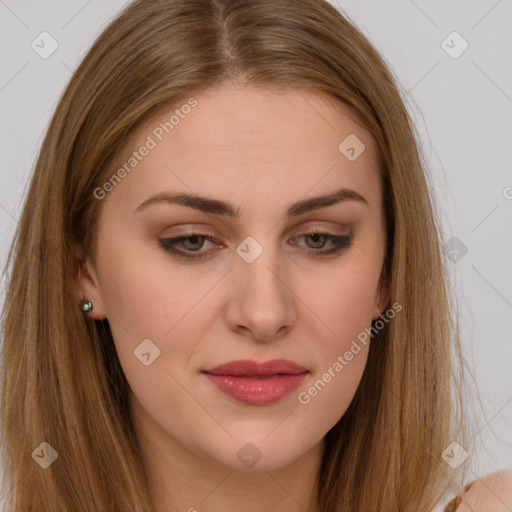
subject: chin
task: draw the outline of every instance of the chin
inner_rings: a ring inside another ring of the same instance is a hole
[[[208,457],[217,463],[237,471],[243,470],[252,472],[277,470],[284,467],[300,458],[305,453],[300,448],[300,444],[290,438],[286,441],[282,437],[271,439],[260,438],[252,440],[251,441],[249,436],[242,438],[234,438],[222,446],[215,446],[222,449],[220,450],[209,451]]]

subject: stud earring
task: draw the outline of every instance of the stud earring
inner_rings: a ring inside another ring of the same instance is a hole
[[[93,305],[89,300],[82,296],[82,298],[79,304],[82,312],[85,313],[87,313],[93,311]]]

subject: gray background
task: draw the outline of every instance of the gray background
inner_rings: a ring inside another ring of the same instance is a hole
[[[443,241],[458,252],[446,255],[454,276],[465,353],[474,374],[483,405],[483,414],[474,417],[474,435],[480,446],[472,465],[472,478],[512,465],[512,336],[508,323],[512,312],[512,110],[512,0],[340,0],[333,3],[347,14],[371,40],[391,66],[404,91],[404,98],[416,123],[431,174],[431,184],[443,223]],[[0,263],[4,264],[9,243],[14,232],[23,197],[42,138],[59,96],[77,64],[104,26],[127,2],[123,0],[44,0],[0,0],[0,235],[3,241],[0,251]],[[42,59],[30,45],[45,30],[58,42],[58,49],[47,59]],[[453,58],[463,47],[463,41],[448,35],[456,30],[470,46],[459,57]],[[5,281],[1,282],[0,303],[3,307]],[[467,253],[459,252],[461,247],[467,247]]]

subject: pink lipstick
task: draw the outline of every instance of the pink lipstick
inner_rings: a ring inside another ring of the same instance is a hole
[[[241,402],[250,405],[264,405],[276,402],[291,393],[301,384],[308,372],[306,368],[290,361],[278,359],[260,363],[250,360],[237,360],[203,371],[208,378],[219,390]]]

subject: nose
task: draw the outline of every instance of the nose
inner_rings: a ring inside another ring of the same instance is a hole
[[[228,294],[229,300],[226,312],[226,321],[231,329],[248,337],[267,342],[276,340],[289,332],[296,320],[296,302],[297,298],[294,294],[290,274],[285,268],[284,256],[274,249],[270,249],[271,243],[260,244],[263,248],[263,252],[253,261],[249,263],[243,258],[237,255],[232,272],[230,272],[230,290]]]

